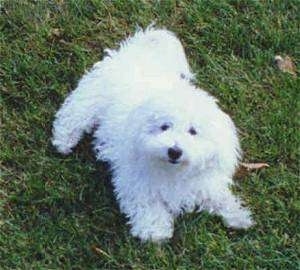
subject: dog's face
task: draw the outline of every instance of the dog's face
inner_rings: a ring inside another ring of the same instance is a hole
[[[151,117],[144,123],[145,127],[139,137],[140,145],[141,149],[140,150],[147,158],[153,162],[162,164],[160,166],[171,167],[181,169],[185,167],[196,166],[206,167],[211,166],[216,153],[216,149],[212,142],[206,138],[205,139],[203,128],[193,121],[185,121],[171,115],[158,117]]]
[[[212,125],[209,126],[209,122],[214,120],[203,114],[201,116],[195,115],[192,107],[184,110],[175,106],[170,106],[159,102],[158,104],[152,103],[148,106],[144,106],[139,109],[132,121],[135,132],[135,136],[134,150],[139,158],[145,159],[156,166],[164,169],[181,170],[193,167],[200,169],[204,169],[213,166],[216,162],[218,147],[212,139]]]

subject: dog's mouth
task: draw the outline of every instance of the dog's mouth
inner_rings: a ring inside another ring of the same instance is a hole
[[[161,158],[161,161],[165,163],[165,164],[169,164],[171,166],[175,166],[175,164],[177,168],[177,166],[180,167],[184,167],[188,165],[189,163],[190,162],[186,159],[177,159],[177,160],[165,158]]]
[[[177,160],[175,160],[169,159],[168,162],[175,165],[176,164],[180,164],[181,162]]]

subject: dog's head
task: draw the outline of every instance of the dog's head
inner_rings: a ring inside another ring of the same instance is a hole
[[[203,92],[200,97],[188,92],[184,93],[182,91],[166,97],[160,96],[145,102],[134,111],[130,118],[130,124],[126,127],[130,130],[133,140],[133,153],[137,159],[153,165],[164,170],[183,170],[197,167],[198,170],[203,170],[222,165],[228,165],[232,167],[236,161],[235,147],[239,146],[235,134],[235,130],[229,117],[218,108],[214,100]]]

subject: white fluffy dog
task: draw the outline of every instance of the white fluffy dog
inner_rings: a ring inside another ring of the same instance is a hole
[[[241,206],[241,201],[232,194],[229,187],[232,183],[232,176],[237,164],[240,150],[236,129],[229,116],[219,109],[215,99],[202,90],[195,87],[190,81],[193,77],[182,46],[174,34],[168,31],[148,27],[145,31],[139,30],[133,36],[122,42],[118,50],[107,50],[107,56],[95,65],[80,81],[78,86],[65,101],[56,115],[53,128],[53,145],[63,154],[69,154],[85,132],[94,132],[94,147],[98,158],[111,163],[113,174],[113,183],[121,211],[129,218],[132,235],[144,240],[159,241],[172,237],[174,218],[185,211],[206,210],[221,216],[227,226],[235,228],[248,228],[253,224],[249,210]]]

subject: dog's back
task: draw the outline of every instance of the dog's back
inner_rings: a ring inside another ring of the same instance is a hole
[[[131,37],[122,42],[119,49],[115,50],[105,50],[108,54],[107,58],[104,59],[105,65],[110,65],[109,72],[115,72],[119,81],[130,83],[131,82],[137,83],[141,81],[145,82],[149,81],[160,80],[162,76],[163,78],[172,77],[184,78],[190,81],[193,77],[193,74],[192,74],[184,52],[183,46],[174,34],[166,30],[149,28],[145,30],[141,30],[137,32]],[[102,61],[98,63],[101,65]]]

